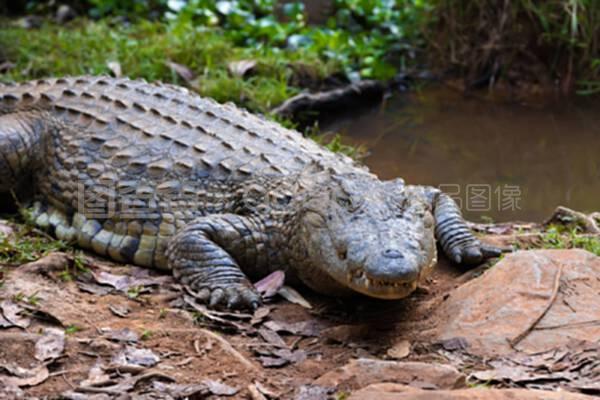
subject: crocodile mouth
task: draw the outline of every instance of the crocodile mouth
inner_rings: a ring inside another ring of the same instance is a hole
[[[408,297],[417,287],[419,282],[426,274],[420,274],[419,278],[408,281],[393,280],[377,279],[369,277],[365,271],[359,268],[347,274],[347,285],[353,290],[370,297],[393,300]],[[431,268],[424,268],[422,272],[428,272]]]

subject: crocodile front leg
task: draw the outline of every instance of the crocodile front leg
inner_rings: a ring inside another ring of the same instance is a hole
[[[494,247],[483,245],[471,232],[466,223],[456,202],[449,196],[436,190],[436,192],[433,196],[433,207],[435,222],[435,234],[438,242],[446,255],[455,263],[471,265],[480,263],[488,258],[500,256],[501,250]]]
[[[17,184],[23,177],[33,170],[33,163],[38,163],[42,156],[43,150],[42,136],[46,131],[41,123],[38,115],[33,112],[16,112],[11,114],[0,115],[0,191],[7,192],[15,188]]]
[[[166,253],[169,266],[172,270],[176,279],[196,293],[196,297],[201,301],[208,303],[210,307],[243,308],[257,308],[261,302],[261,298],[240,268],[236,259],[247,261],[252,258],[256,259],[257,244],[255,238],[258,225],[249,218],[231,214],[217,214],[199,218],[191,223],[171,239]]]

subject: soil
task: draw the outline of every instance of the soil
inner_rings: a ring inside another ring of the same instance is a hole
[[[66,332],[64,354],[48,362],[49,376],[40,384],[22,387],[26,397],[52,397],[74,391],[88,378],[94,366],[100,365],[111,372],[111,383],[119,383],[128,373],[157,372],[157,379],[192,385],[204,381],[222,383],[239,390],[231,398],[302,398],[300,388],[312,385],[316,379],[356,358],[391,359],[432,363],[449,363],[439,347],[453,348],[426,336],[439,322],[434,311],[448,296],[452,290],[482,273],[489,264],[467,272],[442,258],[434,272],[412,296],[399,301],[379,301],[360,297],[348,299],[329,298],[301,288],[299,292],[313,307],[308,309],[275,296],[252,316],[210,312],[202,307],[190,310],[181,299],[181,290],[169,277],[134,267],[119,266],[92,255],[86,255],[86,264],[90,272],[80,273],[76,280],[66,281],[60,277],[70,256],[55,254],[30,265],[5,267],[2,297],[29,303],[31,323],[25,330],[15,327],[0,330],[0,366],[11,363],[30,368],[36,363],[34,345],[44,328],[57,325]],[[117,355],[127,346],[149,350],[161,360],[153,366],[123,368],[113,367]],[[514,239],[509,235],[488,235],[485,241],[506,245]],[[349,384],[327,394],[339,399],[356,388]],[[407,341],[406,351],[389,352],[390,346]],[[136,278],[128,286],[114,277],[132,275]],[[464,373],[478,366],[455,366]],[[141,391],[148,382],[141,382],[134,388]],[[218,387],[207,393],[219,393]]]

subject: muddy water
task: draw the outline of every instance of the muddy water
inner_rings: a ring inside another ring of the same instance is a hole
[[[466,216],[476,222],[491,218],[495,221],[522,220],[540,221],[548,217],[558,204],[584,211],[600,210],[600,100],[580,99],[569,102],[562,101],[542,106],[501,103],[479,98],[469,97],[447,88],[428,88],[416,93],[396,96],[374,109],[336,121],[323,128],[343,133],[346,143],[365,145],[369,151],[365,163],[383,179],[401,176],[409,183],[441,186],[461,201]]]

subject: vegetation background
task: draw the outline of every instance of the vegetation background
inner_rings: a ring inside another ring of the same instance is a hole
[[[54,75],[119,74],[186,85],[201,93],[221,101],[232,101],[254,111],[266,113],[276,105],[304,89],[318,89],[364,79],[390,80],[399,75],[416,77],[424,71],[433,71],[436,76],[461,78],[466,89],[499,86],[528,90],[532,87],[586,95],[600,93],[600,2],[596,0],[340,0],[311,1],[243,0],[119,0],[49,1],[31,0],[0,3],[0,80],[23,80]]]

